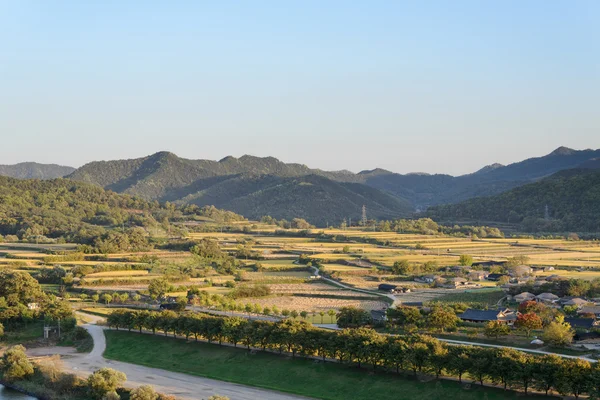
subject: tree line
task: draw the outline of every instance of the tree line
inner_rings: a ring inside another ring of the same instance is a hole
[[[156,332],[161,331],[166,335],[181,336],[187,339],[204,340],[210,343],[229,343],[235,346],[273,351],[304,357],[316,357],[331,361],[361,366],[367,365],[375,371],[382,370],[417,374],[431,374],[438,378],[443,375],[455,376],[461,381],[467,377],[483,385],[487,383],[527,392],[532,388],[548,393],[554,391],[564,395],[580,396],[584,394],[600,397],[600,366],[581,359],[561,358],[555,355],[537,356],[506,348],[487,348],[471,346],[451,346],[431,337],[419,334],[402,336],[381,335],[372,329],[364,327],[339,331],[332,331],[315,328],[306,322],[290,319],[274,322],[196,313],[186,313],[118,310],[108,315],[107,322],[110,328]]]

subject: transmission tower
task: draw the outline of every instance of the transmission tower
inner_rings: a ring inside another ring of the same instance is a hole
[[[367,216],[366,205],[363,205],[362,208],[362,224],[364,228],[367,224]]]
[[[549,208],[547,204],[545,206],[545,212],[544,216],[545,220],[549,220],[550,218],[549,212]]]

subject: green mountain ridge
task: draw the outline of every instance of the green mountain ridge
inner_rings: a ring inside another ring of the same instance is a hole
[[[60,178],[70,174],[75,171],[75,168],[53,164],[43,164],[32,162],[26,162],[12,165],[0,165],[0,176],[5,176],[20,179],[51,179]]]
[[[456,177],[443,174],[398,174],[378,168],[354,174],[348,171],[325,171],[294,163],[285,163],[273,157],[258,157],[246,155],[239,158],[228,156],[219,161],[183,159],[170,152],[161,152],[139,159],[91,162],[67,176],[71,179],[95,184],[114,191],[139,196],[145,199],[204,205],[213,205],[246,215],[253,218],[266,214],[285,219],[300,217],[318,224],[327,222],[338,223],[345,218],[360,218],[362,205],[366,205],[369,218],[389,218],[393,216],[408,216],[414,211],[441,204],[456,203],[472,198],[497,194],[544,178],[558,171],[587,165],[600,157],[600,150],[577,150],[561,147],[546,156],[532,158],[505,166],[493,163],[473,173]]]
[[[522,186],[497,195],[472,199],[456,204],[433,206],[424,213],[438,222],[449,223],[460,221],[479,221],[517,224],[520,231],[537,232],[564,232],[568,231],[585,232],[600,232],[600,169],[578,168],[561,171],[540,181]]]
[[[370,218],[390,218],[410,215],[413,211],[410,203],[368,186],[353,181],[358,181],[355,175],[346,171],[332,172],[313,170],[302,164],[286,164],[272,157],[265,158],[245,156],[239,158],[227,157],[219,161],[182,159],[169,152],[161,152],[141,159],[89,163],[76,171],[68,178],[98,185],[116,192],[139,196],[147,200],[169,201],[179,204],[212,205],[239,213],[245,213],[250,219],[268,215],[279,219],[304,218],[315,224],[339,223],[345,218],[359,219],[363,204],[367,207]]]

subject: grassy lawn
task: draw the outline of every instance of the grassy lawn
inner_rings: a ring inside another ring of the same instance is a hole
[[[6,330],[4,337],[1,338],[2,342],[10,345],[15,344],[21,344],[43,338],[44,331],[43,329],[44,325],[43,321],[35,321],[23,325],[14,330]]]
[[[335,400],[367,400],[376,399],[380,400],[415,399],[504,399],[525,398],[524,395],[491,388],[483,388],[473,385],[468,389],[455,382],[442,380],[424,383],[397,375],[380,372],[375,374],[368,370],[331,363],[321,363],[305,359],[292,359],[274,354],[260,352],[253,354],[242,348],[220,347],[214,344],[189,342],[172,338],[110,330],[105,332],[107,340],[107,348],[104,354],[106,358],[121,361],[253,386],[298,394],[320,399]]]

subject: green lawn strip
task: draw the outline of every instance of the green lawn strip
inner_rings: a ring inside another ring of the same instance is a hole
[[[178,339],[120,331],[106,330],[105,334],[107,339],[107,348],[103,356],[109,359],[226,381],[328,400],[373,400],[395,400],[403,398],[418,399],[510,399],[526,397],[521,393],[507,392],[498,389],[473,385],[468,389],[456,382],[444,380],[424,383],[413,379],[395,374],[371,371],[334,363],[323,363],[301,358],[293,359],[275,354],[259,352],[254,355],[242,348],[221,347],[215,344],[188,342]]]
[[[468,292],[468,291],[461,293],[451,293],[437,298],[432,301],[439,302],[461,302],[486,303],[490,306],[495,306],[500,299],[506,295],[503,291],[498,289],[494,290],[479,289]]]
[[[24,324],[16,328],[12,329],[6,329],[4,337],[1,338],[2,342],[10,345],[15,344],[21,344],[29,342],[43,338],[44,332],[44,321],[32,321]]]

